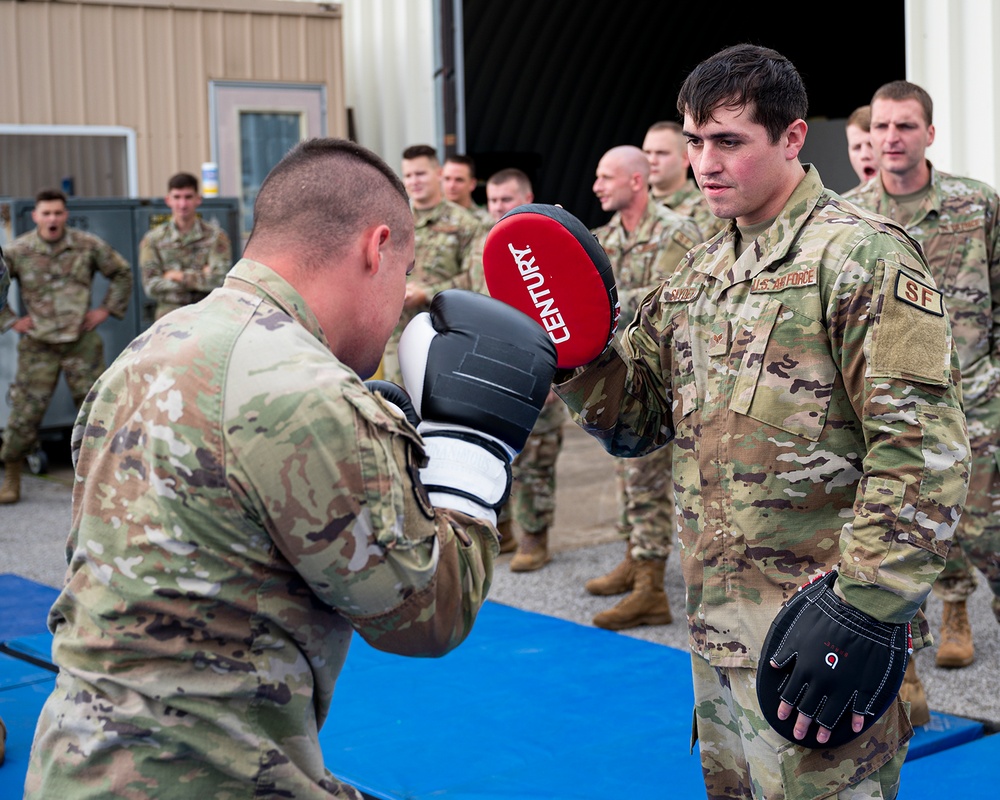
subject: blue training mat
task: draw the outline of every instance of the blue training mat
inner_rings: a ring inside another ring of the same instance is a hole
[[[379,800],[453,797],[468,800],[514,798],[700,797],[705,794],[698,754],[690,752],[692,705],[690,657],[686,652],[487,601],[468,640],[443,659],[407,659],[380,653],[356,636],[336,690],[330,717],[320,735],[327,767],[344,780]]]
[[[997,793],[997,766],[1000,761],[1000,734],[993,734],[914,760],[907,759],[902,768],[901,785],[899,800],[937,800],[951,796],[962,800],[995,797]]]
[[[413,659],[381,653],[355,635],[320,739],[327,768],[375,800],[418,800],[450,797],[465,800],[532,799],[586,800],[610,797],[660,798],[705,796],[698,753],[690,751],[692,695],[688,652],[487,601],[468,640],[441,659]],[[0,798],[19,798],[36,718],[54,684],[46,617],[58,591],[12,574],[0,575],[0,714],[8,725],[8,762],[0,770]],[[1000,737],[984,736],[982,723],[933,712],[930,724],[917,729],[904,764],[902,799],[940,797],[944,782],[961,773],[975,786],[986,786],[986,764],[1000,760]]]

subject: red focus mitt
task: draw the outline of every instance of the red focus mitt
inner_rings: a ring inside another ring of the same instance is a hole
[[[594,236],[581,221],[558,205],[526,204],[511,210],[494,225],[485,241],[483,259],[484,276],[490,295],[523,312],[542,325],[556,348],[558,369],[572,369],[592,361],[611,343],[617,328],[620,310],[613,272],[607,255]]]

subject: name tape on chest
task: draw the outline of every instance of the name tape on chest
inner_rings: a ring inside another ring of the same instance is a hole
[[[936,316],[944,316],[944,307],[942,294],[933,288],[922,283],[902,272],[898,272],[896,280],[894,293],[896,298],[923,311]]]
[[[818,271],[816,267],[804,267],[788,274],[768,276],[759,276],[753,279],[751,286],[751,293],[772,292],[777,292],[785,289],[816,285],[818,281]]]

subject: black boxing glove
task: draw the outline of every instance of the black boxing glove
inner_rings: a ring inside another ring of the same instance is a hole
[[[519,311],[498,300],[474,292],[454,289],[436,294],[428,311],[417,315],[404,330],[399,343],[398,356],[405,387],[422,422],[417,427],[425,442],[429,465],[421,470],[421,478],[435,504],[496,522],[496,513],[506,500],[511,482],[510,463],[523,447],[545,401],[556,367],[555,347],[539,324]]]
[[[413,427],[417,427],[420,420],[410,397],[402,387],[390,381],[374,379],[363,382],[370,392],[379,394],[402,414]]]
[[[757,673],[757,696],[762,711],[769,724],[790,742],[812,748],[834,748],[853,740],[874,724],[891,705],[899,691],[912,649],[910,623],[883,623],[842,601],[833,590],[838,573],[834,569],[801,587],[777,614],[765,640]],[[817,742],[813,725],[802,740],[794,738],[793,731],[797,715],[795,711],[784,721],[776,716],[780,700],[786,702],[832,732],[826,743]],[[854,732],[851,722],[852,713],[864,715],[864,723],[861,732]]]

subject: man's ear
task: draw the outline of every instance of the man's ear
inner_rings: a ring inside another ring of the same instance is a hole
[[[364,241],[367,267],[374,273],[380,268],[382,258],[381,249],[389,242],[391,230],[387,225],[382,224],[368,229],[364,235],[366,237]]]
[[[797,119],[788,126],[785,133],[787,139],[786,150],[786,160],[792,160],[797,159],[800,151],[804,145],[808,128],[807,123],[801,119]]]

